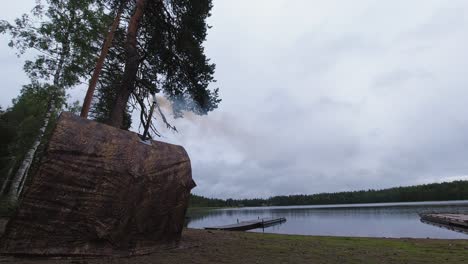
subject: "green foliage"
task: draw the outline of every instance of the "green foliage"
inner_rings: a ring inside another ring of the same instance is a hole
[[[214,81],[213,77],[215,65],[209,61],[204,53],[203,43],[206,39],[208,26],[205,21],[210,15],[212,0],[190,1],[177,1],[173,0],[166,3],[162,8],[158,5],[150,5],[142,23],[142,34],[147,48],[143,53],[146,58],[147,63],[142,63],[141,70],[153,84],[153,88],[148,87],[149,91],[153,89],[162,90],[173,104],[174,114],[178,117],[182,117],[182,111],[191,111],[197,114],[205,114],[217,108],[217,104],[221,101],[218,97],[218,89],[210,91],[207,86]]]
[[[75,115],[80,115],[81,109],[81,105],[80,101],[77,100],[68,105],[68,103],[64,106],[66,106],[66,111],[71,113]]]
[[[26,61],[24,65],[24,70],[32,80],[32,84],[24,87],[19,97],[13,101],[13,106],[0,116],[1,145],[0,158],[0,178],[5,179],[8,175],[12,175],[21,163],[26,153],[36,140],[41,140],[39,130],[44,123],[44,119],[47,113],[55,115],[54,110],[61,110],[65,104],[65,89],[80,83],[83,78],[87,76],[94,65],[96,55],[99,50],[102,37],[110,18],[106,15],[104,3],[108,1],[94,0],[66,1],[62,0],[46,0],[44,6],[39,0],[29,16],[25,14],[12,23],[5,21],[0,21],[0,33],[7,34],[11,37],[9,44],[10,47],[16,48],[18,56],[31,49],[36,51],[34,59]],[[76,104],[69,109],[77,110]]]
[[[33,81],[47,81],[53,79],[53,84],[64,88],[73,86],[80,82],[80,78],[88,76],[94,65],[96,55],[99,49],[102,36],[106,29],[110,18],[105,13],[104,1],[92,0],[69,1],[61,0],[47,0],[44,6],[40,0],[29,15],[25,14],[11,23],[4,20],[0,21],[0,33],[10,34],[11,39],[8,45],[17,49],[19,56],[31,49],[39,51],[34,60],[27,60],[24,66],[25,71]]]
[[[405,187],[399,187],[381,190],[374,190],[331,193],[324,193],[309,195],[274,196],[267,199],[245,199],[237,200],[229,199],[225,200],[208,198],[194,195],[191,196],[190,205],[196,207],[222,207],[245,206],[265,206],[310,205],[343,204],[366,203],[408,202],[431,201],[468,200],[468,181],[456,181],[450,182],[438,183]]]
[[[138,70],[134,87],[125,87],[132,91],[128,106],[125,113],[123,128],[128,127],[130,114],[136,107],[142,111],[140,122],[145,123],[149,105],[148,100],[151,93],[159,93],[167,98],[172,102],[174,117],[183,117],[183,111],[190,111],[202,115],[217,108],[220,101],[217,89],[212,90],[208,89],[209,84],[215,82],[213,77],[215,66],[206,56],[202,45],[206,38],[208,26],[205,21],[210,15],[212,0],[194,1],[181,1],[177,0],[164,1],[159,4],[149,0],[138,33]],[[127,30],[120,28],[115,33],[113,45],[109,51],[97,88],[97,92],[91,111],[91,116],[97,120],[105,122],[110,121],[110,115],[113,110],[118,93],[124,74],[124,69],[127,64],[126,58]],[[134,2],[130,1],[122,19],[124,25],[128,25],[129,21],[134,9]]]
[[[0,179],[4,180],[7,174],[14,173],[24,156],[31,146],[36,138],[40,128],[42,127],[44,118],[51,102],[51,97],[55,98],[54,103],[56,108],[60,108],[65,99],[64,94],[54,86],[48,85],[43,85],[36,83],[24,86],[21,91],[21,95],[13,100],[13,106],[0,115]]]
[[[189,207],[225,207],[226,205],[226,201],[221,199],[208,198],[202,197],[204,196],[199,196],[191,194],[190,193]]]
[[[148,110],[146,100],[151,92],[162,93],[173,102],[173,111],[176,117],[181,117],[184,111],[192,111],[198,114],[205,114],[215,109],[220,101],[217,89],[210,91],[207,86],[214,81],[213,77],[215,65],[206,58],[202,44],[206,38],[207,30],[206,18],[210,15],[212,5],[211,0],[195,1],[182,1],[176,0],[164,1],[159,4],[149,0],[141,25],[138,38],[139,67],[135,87],[127,87],[133,91],[131,100],[125,111],[123,128],[129,128],[131,124],[131,111],[137,107],[144,111]],[[51,82],[56,86],[65,89],[87,80],[92,72],[104,38],[114,15],[106,9],[116,10],[121,1],[113,0],[83,0],[79,1],[47,0],[38,2],[30,14],[25,14],[12,22],[0,21],[0,32],[11,35],[9,46],[16,48],[19,56],[31,49],[37,51],[34,59],[26,61],[24,68],[29,77],[36,82]],[[91,116],[97,120],[104,122],[108,121],[121,83],[126,61],[126,29],[118,28],[98,85]],[[128,25],[135,3],[129,0],[121,24]]]
[[[104,123],[108,123],[112,107],[113,107],[119,84],[116,80],[116,76],[110,79],[104,80],[100,83],[103,83],[109,81],[106,85],[99,85],[95,98],[99,98],[95,102],[91,108],[90,112],[90,116],[97,121]],[[128,105],[124,113],[124,118],[123,123],[120,128],[127,130],[131,127],[132,122],[131,117],[131,110]]]
[[[81,107],[81,105],[80,101],[77,100],[70,104],[67,104],[66,107],[66,111],[72,113],[76,115],[80,115],[82,105]]]
[[[124,58],[122,56],[125,39],[125,30],[121,28],[116,30],[114,37],[113,46],[111,47],[100,75],[99,81],[97,85],[97,90],[94,96],[94,102],[90,110],[90,117],[100,122],[107,123],[109,119],[122,78],[123,72],[123,66],[122,68]],[[121,129],[129,129],[131,125],[131,110],[128,106],[124,114],[124,120]]]

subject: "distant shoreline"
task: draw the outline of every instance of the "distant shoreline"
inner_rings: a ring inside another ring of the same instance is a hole
[[[189,209],[196,210],[203,210],[226,209],[237,209],[242,208],[246,209],[253,208],[251,209],[264,208],[266,207],[271,208],[315,208],[319,209],[348,208],[363,208],[386,207],[407,207],[422,205],[468,205],[468,200],[450,200],[446,201],[430,201],[410,202],[378,203],[366,203],[344,204],[335,204],[313,205],[290,205],[268,206],[264,206],[242,207],[192,207]]]
[[[291,195],[275,196],[268,198],[236,199],[227,199],[209,198],[192,194],[190,201],[190,207],[248,207],[271,206],[319,205],[356,204],[395,203],[437,201],[459,201],[468,200],[468,181],[455,181],[429,184],[402,187],[397,187],[379,190],[366,190],[330,193],[323,193],[307,195],[303,194],[299,195]]]

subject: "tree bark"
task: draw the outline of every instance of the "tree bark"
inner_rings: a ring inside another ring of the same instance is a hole
[[[119,128],[122,126],[124,113],[130,96],[133,90],[140,61],[137,45],[137,39],[138,31],[140,27],[140,23],[143,16],[147,0],[137,0],[136,3],[135,11],[132,16],[129,23],[127,32],[126,47],[127,59],[125,64],[125,68],[122,80],[113,108],[111,112],[109,124],[112,126]]]
[[[50,95],[51,99],[49,101],[44,120],[43,124],[33,144],[26,154],[24,159],[23,159],[19,168],[16,172],[11,182],[10,188],[8,190],[7,199],[11,201],[16,202],[21,194],[30,168],[34,158],[36,152],[41,142],[45,132],[49,124],[52,114],[56,111],[55,106],[55,91]],[[74,18],[74,13],[72,13],[71,20],[68,25],[67,32],[65,37],[67,41],[63,45],[57,67],[54,74],[53,80],[54,88],[56,89],[60,89],[61,85],[60,77],[61,78],[64,65],[66,57],[69,56],[70,50],[69,33],[71,32]]]
[[[8,166],[10,166],[10,168],[7,173],[1,189],[0,191],[0,195],[4,195],[10,182],[11,182],[11,178],[14,166],[15,157],[12,157],[10,162]]]
[[[49,123],[52,111],[47,111],[46,117],[45,117],[43,125],[40,129],[39,133],[30,149],[29,149],[24,158],[21,165],[17,171],[12,181],[8,194],[8,199],[12,201],[16,201],[21,193],[23,189],[29,169],[31,165],[36,152],[41,142],[42,138]]]
[[[95,89],[97,84],[98,79],[103,67],[105,59],[112,44],[113,38],[114,38],[114,34],[120,22],[121,15],[126,4],[128,0],[124,0],[120,5],[118,9],[114,20],[110,30],[108,33],[96,65],[95,69],[91,78],[87,92],[82,107],[80,117],[87,118],[90,107]]]

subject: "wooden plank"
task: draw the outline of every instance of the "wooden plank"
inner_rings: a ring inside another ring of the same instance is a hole
[[[259,219],[252,220],[246,221],[242,221],[238,223],[234,224],[219,226],[209,227],[205,227],[206,230],[217,230],[238,231],[243,231],[257,228],[266,227],[284,222],[287,220],[284,218],[261,218]]]
[[[424,214],[420,215],[422,221],[424,221],[442,224],[446,225],[450,225],[468,229],[468,215],[466,214]]]

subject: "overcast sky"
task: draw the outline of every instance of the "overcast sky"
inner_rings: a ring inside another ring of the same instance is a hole
[[[205,117],[190,116],[174,121],[180,132],[176,134],[166,131],[162,140],[183,145],[191,156],[194,178],[198,185],[192,192],[209,197],[232,198],[267,197],[271,195],[328,192],[383,188],[468,178],[468,15],[468,0],[406,0],[402,1],[358,0],[351,1],[341,0],[214,0],[214,8],[209,22],[212,26],[205,46],[207,54],[217,65],[215,77],[223,100],[218,110]],[[0,37],[0,75],[2,79],[0,105],[6,107],[28,81],[22,71],[22,63],[7,46],[7,38]],[[11,19],[30,9],[35,0],[5,2],[0,10],[0,19]],[[84,96],[84,87],[73,90],[73,96],[80,99]]]

